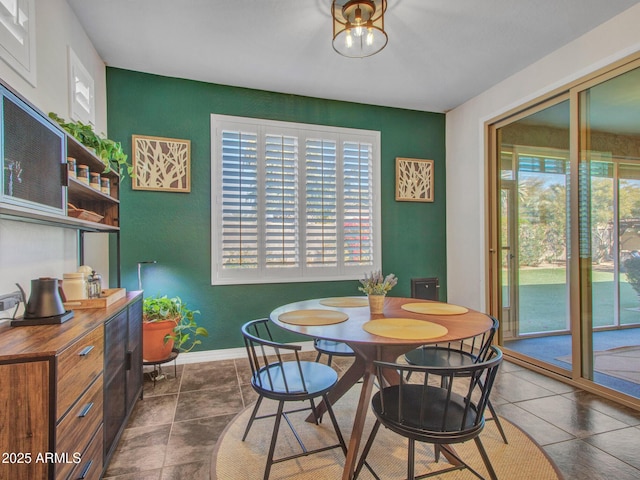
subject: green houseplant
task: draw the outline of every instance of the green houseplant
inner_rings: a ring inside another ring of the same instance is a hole
[[[55,121],[66,131],[83,145],[86,147],[94,149],[97,155],[105,165],[105,171],[109,171],[114,165],[121,175],[126,171],[130,177],[133,175],[133,167],[128,161],[128,156],[124,152],[121,143],[112,140],[100,135],[96,134],[91,125],[85,124],[81,122],[66,121],[55,113],[50,111],[49,117]]]
[[[192,310],[178,297],[169,297],[165,295],[158,295],[153,297],[148,297],[143,300],[143,357],[145,361],[160,361],[168,358],[172,350],[176,349],[180,352],[189,352],[197,345],[201,344],[201,340],[195,337],[201,336],[208,337],[208,331],[203,327],[198,326],[194,315],[200,314],[199,310]]]

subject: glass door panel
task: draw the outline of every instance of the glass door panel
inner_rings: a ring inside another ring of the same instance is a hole
[[[569,130],[569,100],[565,100],[517,120],[496,130],[501,161],[500,183],[501,191],[501,233],[502,273],[501,284],[503,316],[508,312],[508,318],[502,318],[504,347],[565,370],[571,370],[572,358],[572,347],[570,331],[568,266],[569,256],[568,242]]]
[[[634,286],[640,286],[640,274],[636,275],[636,267],[640,271],[640,164],[620,163],[619,168],[618,188],[619,194],[619,244],[620,274],[618,279],[619,287],[620,309],[619,321],[621,326],[631,326],[640,324],[640,293],[635,290]]]
[[[579,183],[580,212],[590,212],[579,217],[580,232],[589,232],[589,246],[582,241],[580,254],[582,295],[587,302],[582,304],[581,319],[581,376],[603,386],[640,398],[640,284],[640,67],[601,82],[579,93],[579,168],[581,172],[590,172],[588,180],[583,178]]]

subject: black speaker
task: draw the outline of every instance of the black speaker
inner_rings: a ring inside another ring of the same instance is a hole
[[[411,279],[411,297],[414,298],[439,301],[439,280],[435,277],[431,278],[421,278]]]

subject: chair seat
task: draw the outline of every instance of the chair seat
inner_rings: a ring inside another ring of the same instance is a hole
[[[355,356],[354,350],[345,343],[336,341],[322,339],[317,339],[314,343],[314,347],[318,352],[329,355],[336,356]]]
[[[476,434],[478,430],[482,430],[484,421],[476,422],[477,410],[474,404],[465,414],[465,397],[452,392],[451,398],[447,400],[448,389],[431,386],[425,388],[422,384],[404,384],[401,388],[397,386],[388,387],[375,394],[372,400],[372,410],[381,423],[391,430],[404,436],[433,443],[454,443],[463,441]],[[399,411],[408,412],[403,418],[399,418]],[[420,415],[414,414],[420,411]],[[447,407],[446,416],[444,411]]]
[[[424,346],[413,350],[405,354],[405,360],[411,365],[429,366],[438,367],[457,367],[473,365],[477,361],[477,357],[468,352],[457,349],[451,349],[446,347],[432,346]]]
[[[337,383],[338,373],[330,367],[319,363],[304,361],[296,362],[291,360],[290,362],[274,363],[260,369],[252,378],[252,385],[255,390],[266,397],[277,400],[283,397],[293,400],[292,396],[299,396],[299,401],[320,396],[327,392]],[[304,386],[300,374],[301,370],[304,378]]]

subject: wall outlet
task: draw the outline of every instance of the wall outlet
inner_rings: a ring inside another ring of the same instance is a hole
[[[9,294],[0,295],[0,311],[8,310],[14,308],[19,302],[23,301],[21,292],[17,291]]]

